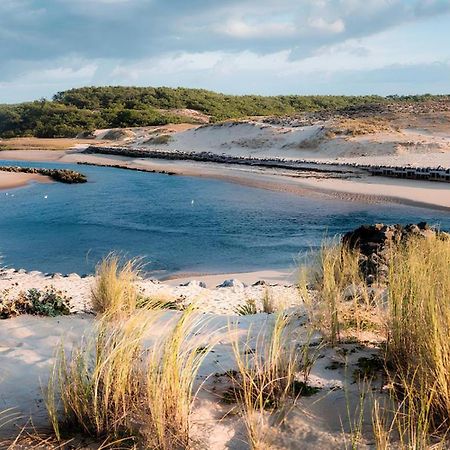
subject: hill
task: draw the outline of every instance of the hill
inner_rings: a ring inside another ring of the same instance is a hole
[[[208,116],[210,122],[253,116],[276,116],[293,115],[311,112],[325,112],[332,113],[372,105],[382,105],[386,103],[412,103],[443,99],[448,100],[450,96],[432,96],[428,95],[399,97],[395,96],[384,97],[376,96],[306,96],[290,95],[286,96],[228,95],[200,89],[153,87],[118,87],[87,87],[69,90],[57,93],[52,100],[42,100],[12,105],[0,105],[0,137],[6,138],[20,136],[53,137],[72,137],[81,132],[104,128],[136,127],[186,122],[205,122],[204,117]],[[184,114],[183,110],[199,111],[202,117],[196,118],[195,114]]]

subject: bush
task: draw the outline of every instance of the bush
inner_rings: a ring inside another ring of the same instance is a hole
[[[5,319],[22,314],[27,314],[54,317],[61,315],[66,315],[70,314],[69,298],[64,295],[63,292],[57,290],[53,287],[49,287],[42,291],[34,288],[27,291],[19,293],[18,297],[13,299],[8,299],[8,292],[4,291],[0,300],[0,319]]]
[[[95,283],[92,289],[92,303],[94,311],[98,313],[114,316],[123,314],[128,315],[132,313],[136,310],[139,294],[135,283],[139,276],[139,268],[136,260],[127,261],[121,264],[120,258],[117,254],[111,253],[96,266]]]

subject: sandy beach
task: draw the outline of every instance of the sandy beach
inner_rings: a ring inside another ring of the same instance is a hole
[[[32,182],[46,183],[50,183],[52,182],[48,177],[36,174],[15,173],[3,172],[0,171],[0,190],[10,189],[15,188],[23,187]]]

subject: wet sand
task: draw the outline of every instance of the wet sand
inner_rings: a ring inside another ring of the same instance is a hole
[[[36,174],[16,173],[4,172],[0,171],[0,190],[16,188],[25,186],[31,182],[50,183],[52,182],[48,177]]]

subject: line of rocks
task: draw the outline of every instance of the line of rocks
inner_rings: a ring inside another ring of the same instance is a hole
[[[189,152],[177,150],[163,150],[120,147],[90,146],[81,153],[90,154],[104,154],[140,158],[175,160],[188,160],[202,162],[209,162],[223,164],[231,164],[255,166],[255,167],[276,168],[289,170],[346,175],[355,175],[359,172],[354,170],[357,166],[338,164],[326,162],[320,162],[304,160],[292,160],[281,158],[260,158],[241,156],[233,156],[220,154],[216,154],[211,152],[197,152],[193,151]]]
[[[99,167],[117,168],[121,169],[134,171],[141,172],[156,173],[163,174],[171,176],[176,175],[176,172],[167,171],[163,170],[156,170],[140,168],[123,165],[117,164],[119,165],[113,164],[105,164],[86,162],[77,162],[78,165],[92,166]]]
[[[422,167],[415,169],[409,166],[363,164],[351,162],[339,162],[297,159],[290,159],[273,157],[269,158],[259,158],[248,156],[233,156],[208,152],[202,152],[159,149],[151,149],[120,147],[90,146],[82,152],[88,154],[102,154],[141,158],[175,160],[186,160],[224,164],[249,165],[247,166],[270,168],[318,173],[324,173],[330,176],[345,177],[353,176],[357,177],[362,174],[366,174],[387,177],[420,179],[438,182],[449,182],[450,169],[441,166],[433,167]]]

